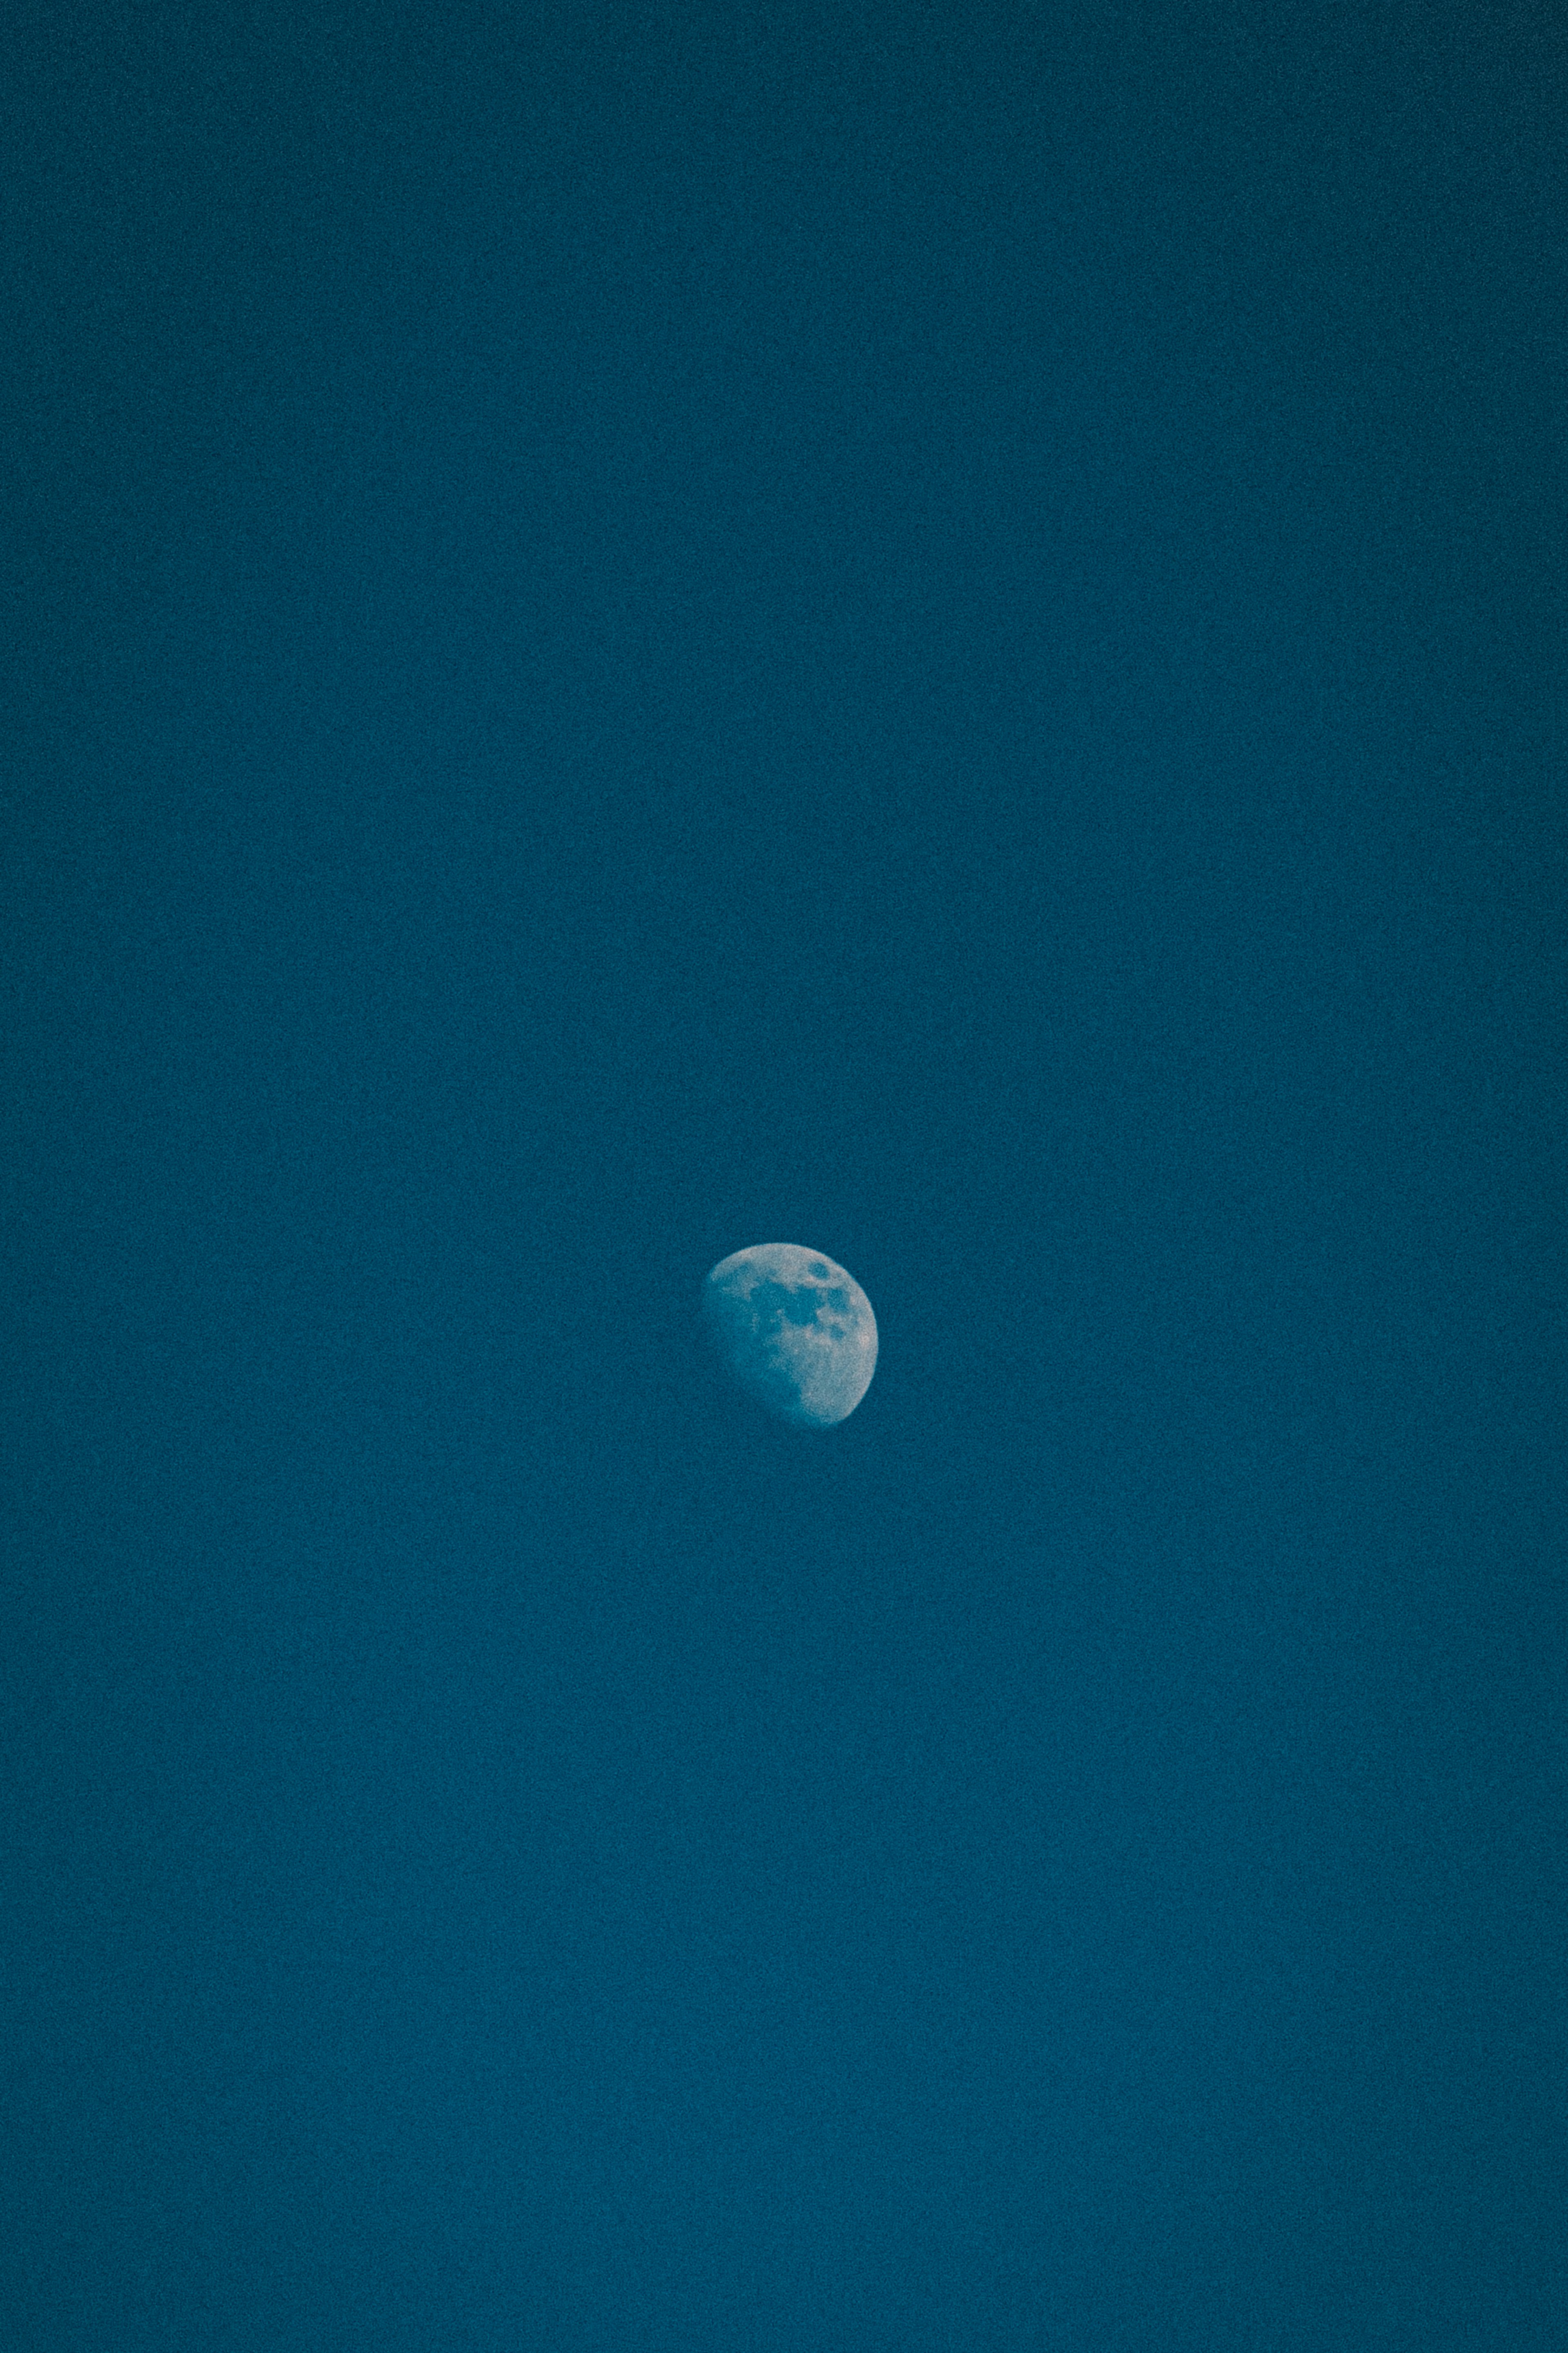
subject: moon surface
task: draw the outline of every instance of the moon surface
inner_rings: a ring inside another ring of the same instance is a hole
[[[703,1284],[703,1310],[710,1334],[732,1377],[773,1414],[798,1426],[826,1429],[847,1419],[864,1397],[875,1370],[879,1343],[875,1317],[867,1295],[846,1270],[826,1256],[800,1246],[781,1243],[751,1246],[724,1259],[710,1271]]]

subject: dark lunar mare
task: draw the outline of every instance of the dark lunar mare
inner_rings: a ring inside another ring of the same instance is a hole
[[[711,1337],[728,1372],[757,1395],[763,1403],[791,1420],[805,1422],[809,1418],[802,1414],[795,1385],[787,1368],[773,1358],[772,1346],[785,1321],[803,1325],[814,1320],[816,1293],[809,1287],[795,1289],[770,1280],[758,1283],[749,1295],[711,1288],[704,1297]]]

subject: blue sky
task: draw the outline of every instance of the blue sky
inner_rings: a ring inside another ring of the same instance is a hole
[[[5,501],[12,526],[4,1205],[14,1295],[5,1672],[9,2068],[0,2334],[39,2353],[1026,2348],[1394,2353],[1561,2343],[1563,2172],[1562,343],[1564,36],[1544,8],[342,9],[26,11],[13,47]],[[766,1240],[821,1249],[865,1285],[881,1335],[878,1377],[848,1422],[804,1443],[715,1385],[697,1323],[706,1270]]]

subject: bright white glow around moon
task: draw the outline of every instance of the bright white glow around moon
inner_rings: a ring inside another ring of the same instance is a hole
[[[844,1269],[824,1255],[795,1244],[749,1246],[713,1267],[703,1285],[703,1307],[710,1334],[733,1377],[772,1412],[798,1426],[826,1429],[845,1419],[865,1396],[875,1369],[879,1344],[875,1318],[868,1296]]]

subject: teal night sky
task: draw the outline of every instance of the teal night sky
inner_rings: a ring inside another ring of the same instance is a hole
[[[17,2353],[1559,2353],[1568,2339],[1568,1739],[1563,1457],[1568,813],[1563,806],[1568,19],[1542,0],[1458,5],[18,5],[5,43],[5,744],[0,1187],[6,1285],[0,1806],[0,2345]],[[731,1251],[784,1239],[848,1268],[876,1309],[877,1377],[837,1428],[803,1434],[725,1385],[702,1331],[702,1281]]]

